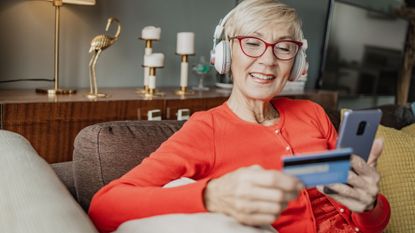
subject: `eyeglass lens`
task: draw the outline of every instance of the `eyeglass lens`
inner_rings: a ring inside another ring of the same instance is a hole
[[[242,49],[248,56],[257,57],[261,56],[265,51],[267,47],[264,41],[260,40],[259,38],[249,37],[248,38],[244,38],[240,40],[241,42],[241,47]],[[296,43],[289,41],[281,41],[273,45],[273,52],[276,57],[280,59],[287,60],[293,58],[296,54],[299,48],[299,47]]]

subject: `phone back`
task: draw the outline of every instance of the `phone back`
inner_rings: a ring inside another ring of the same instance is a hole
[[[339,137],[337,143],[337,148],[353,147],[353,153],[358,155],[366,161],[368,160],[369,155],[382,114],[381,110],[377,109],[378,110],[369,110],[347,111],[344,115],[339,131]]]

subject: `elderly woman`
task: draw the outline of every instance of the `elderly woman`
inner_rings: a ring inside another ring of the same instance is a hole
[[[282,165],[281,156],[334,149],[337,135],[335,130],[322,108],[311,101],[276,98],[289,79],[295,79],[292,74],[298,67],[293,67],[303,46],[300,22],[295,10],[277,1],[269,0],[245,0],[232,10],[225,22],[224,46],[230,49],[230,70],[234,83],[233,89],[228,101],[217,107],[204,112],[195,113],[182,128],[139,165],[123,176],[104,187],[93,198],[89,212],[90,216],[100,231],[107,232],[115,230],[120,224],[129,220],[167,214],[215,212],[230,216],[243,225],[258,226],[272,224],[273,228],[281,232],[382,232],[389,220],[390,208],[385,197],[378,193],[379,175],[374,167],[383,147],[382,141],[375,141],[368,163],[356,156],[352,156],[348,184],[335,184],[324,187],[305,189],[302,183],[294,177],[281,172]],[[168,182],[182,177],[193,179],[193,183],[171,188],[161,188]],[[226,58],[224,64],[226,70]]]

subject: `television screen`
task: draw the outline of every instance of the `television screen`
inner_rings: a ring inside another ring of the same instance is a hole
[[[408,24],[406,20],[394,16],[390,14],[381,13],[344,2],[336,1],[332,1],[327,31],[324,58],[322,64],[319,84],[322,89],[337,90],[340,94],[349,95],[395,95],[396,91],[396,86],[403,59],[403,54]]]

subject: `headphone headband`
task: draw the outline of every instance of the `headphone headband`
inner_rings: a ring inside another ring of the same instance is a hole
[[[225,15],[221,20],[220,18],[219,24],[216,26],[214,34],[214,38],[215,40],[219,40],[223,38],[224,26],[230,16],[234,11],[234,9],[233,9]],[[214,45],[216,45],[216,41],[214,41]]]

